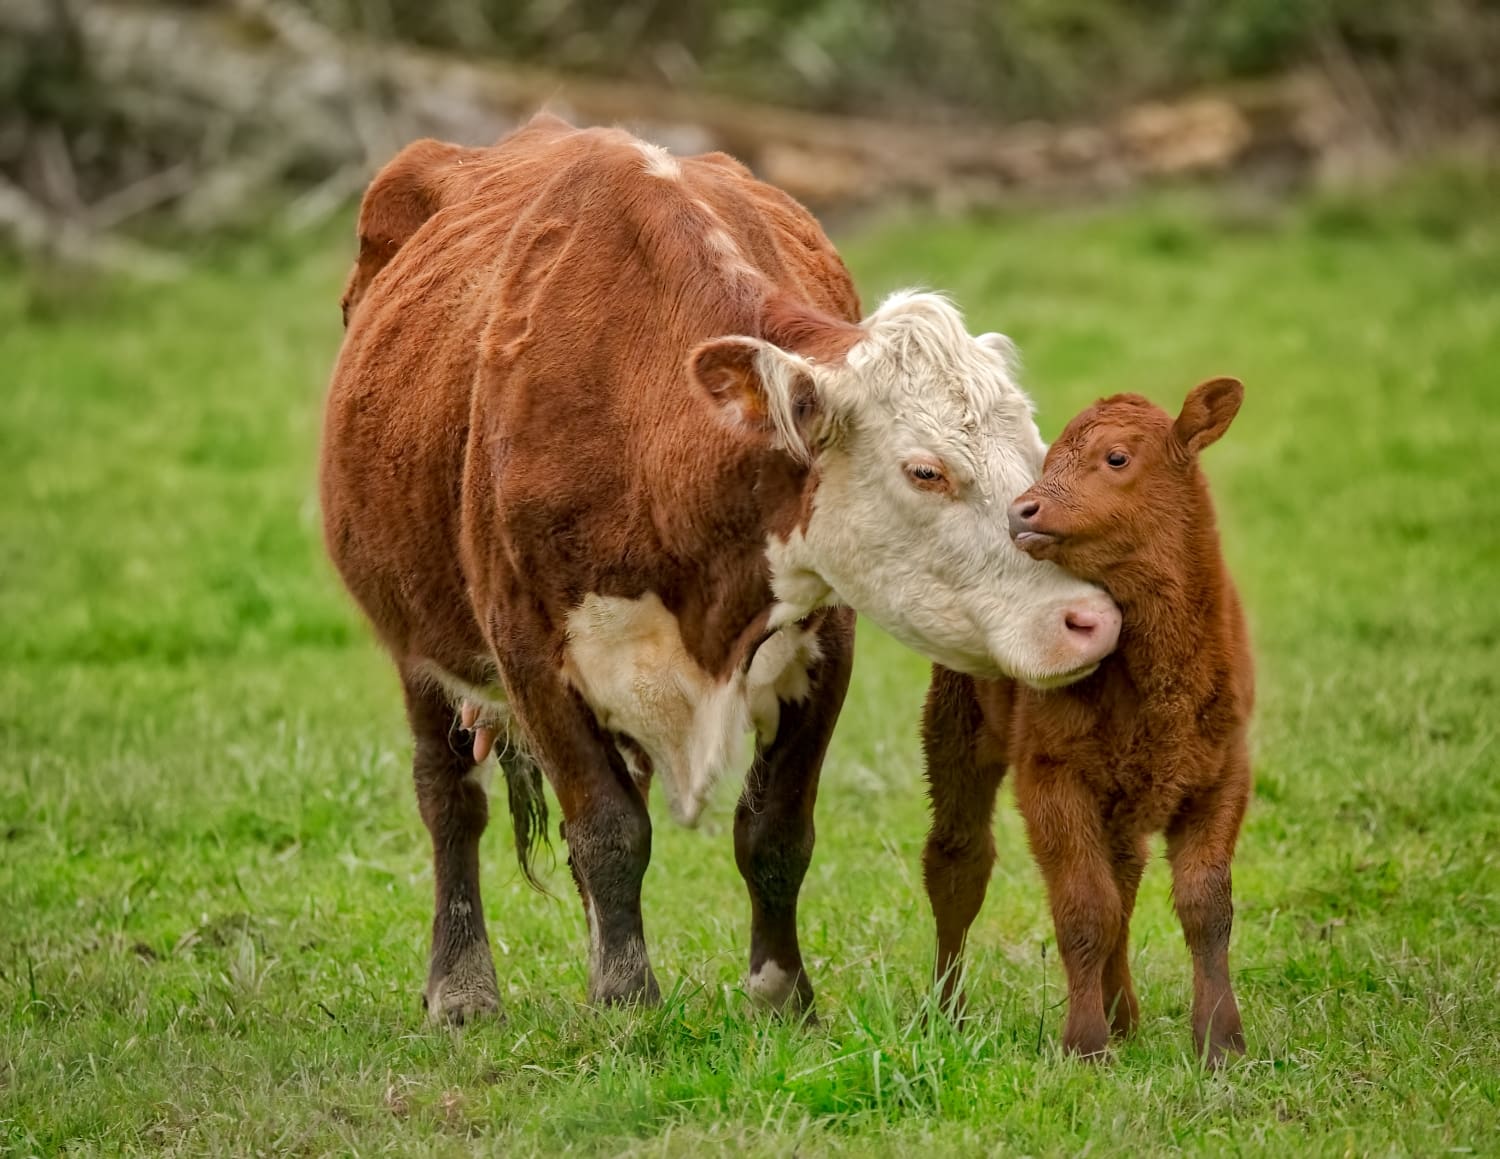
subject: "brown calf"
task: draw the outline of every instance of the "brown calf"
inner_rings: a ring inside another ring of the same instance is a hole
[[[1165,830],[1175,904],[1194,963],[1193,1029],[1196,1048],[1211,1066],[1245,1047],[1227,967],[1232,914],[1230,864],[1251,788],[1245,733],[1253,702],[1253,665],[1240,603],[1221,556],[1209,492],[1198,462],[1199,452],[1222,436],[1240,407],[1244,390],[1236,379],[1214,379],[1193,389],[1176,421],[1139,395],[1119,395],[1098,402],[1073,420],[1047,454],[1042,478],[1011,505],[1010,527],[1018,547],[1105,587],[1124,614],[1119,646],[1091,678],[1050,692],[933,669],[923,728],[934,822],[924,852],[925,878],[937,925],[939,977],[946,1001],[957,1002],[963,942],[983,900],[994,855],[991,827],[995,794],[1008,763],[1015,766],[1017,799],[1047,888],[1069,985],[1064,1048],[1087,1057],[1103,1055],[1111,1033],[1130,1033],[1140,1018],[1128,962],[1128,928],[1152,833]]]

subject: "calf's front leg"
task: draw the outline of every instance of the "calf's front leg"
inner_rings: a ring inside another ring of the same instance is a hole
[[[748,889],[751,906],[751,945],[747,992],[759,1003],[774,1010],[797,1015],[812,1010],[813,990],[803,962],[797,930],[798,899],[815,841],[814,810],[821,766],[848,685],[853,655],[853,615],[842,610],[826,614],[817,634],[821,657],[809,670],[806,697],[780,702],[775,737],[758,739],[756,757],[736,809],[734,827],[736,863]]]
[[[1141,836],[1122,835],[1115,839],[1112,856],[1114,874],[1121,901],[1121,922],[1115,946],[1106,961],[1103,973],[1104,997],[1112,1031],[1115,1035],[1123,1037],[1133,1033],[1140,1020],[1139,1002],[1134,988],[1129,963],[1129,928],[1139,887],[1148,856],[1146,839]]]
[[[1125,915],[1096,802],[1062,766],[1025,763],[1017,770],[1016,789],[1032,850],[1046,882],[1058,946],[1067,975],[1068,999],[1063,1042],[1064,1050],[1094,1060],[1107,1052],[1111,1027],[1105,1011],[1104,970],[1119,946]]]
[[[1220,1066],[1228,1054],[1244,1054],[1245,1039],[1240,1015],[1229,977],[1228,952],[1233,920],[1231,861],[1248,797],[1248,772],[1241,783],[1230,783],[1189,802],[1170,825],[1167,833],[1169,858],[1173,873],[1173,899],[1194,964],[1192,1023],[1195,1050],[1210,1068]]]

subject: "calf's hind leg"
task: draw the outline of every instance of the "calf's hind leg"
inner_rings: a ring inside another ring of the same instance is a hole
[[[498,988],[485,926],[479,879],[479,842],[488,820],[487,791],[477,776],[479,769],[464,746],[449,744],[454,711],[442,696],[420,679],[403,678],[408,719],[415,739],[413,774],[420,812],[431,838],[433,848],[435,903],[430,964],[423,999],[431,1020],[461,1024],[471,1017],[499,1012]]]
[[[924,882],[936,924],[937,944],[935,974],[944,1008],[954,1015],[962,1012],[965,1002],[962,986],[963,955],[967,934],[983,903],[995,859],[993,816],[997,790],[1005,770],[1005,736],[1010,715],[1013,689],[1009,682],[980,682],[935,665],[924,709],[922,735],[932,821],[923,852]]]
[[[1192,1020],[1195,1049],[1210,1067],[1221,1065],[1226,1054],[1244,1054],[1245,1042],[1241,1019],[1229,977],[1228,952],[1233,920],[1231,860],[1248,797],[1248,773],[1243,784],[1229,784],[1189,803],[1168,828],[1168,855],[1173,869],[1173,899],[1193,961],[1194,974]]]
[[[735,812],[734,832],[736,861],[751,901],[751,949],[747,991],[758,1003],[778,1011],[799,1014],[812,1009],[813,991],[803,963],[797,929],[797,910],[800,888],[811,859],[815,837],[814,809],[822,761],[847,689],[852,661],[853,639],[852,616],[841,612],[827,615],[817,634],[822,656],[810,669],[807,697],[780,703],[776,735],[768,743],[758,744],[756,757]]]

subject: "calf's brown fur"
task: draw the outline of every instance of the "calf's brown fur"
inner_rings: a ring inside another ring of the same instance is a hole
[[[985,896],[994,856],[992,821],[996,791],[1008,764],[1016,769],[1016,793],[1034,855],[1045,878],[1069,988],[1064,1049],[1090,1058],[1105,1054],[1111,1032],[1124,1035],[1139,1023],[1139,1008],[1129,969],[1128,928],[1152,833],[1166,832],[1174,901],[1194,963],[1193,1031],[1196,1050],[1211,1066],[1244,1049],[1244,1034],[1227,969],[1232,912],[1230,864],[1251,788],[1246,735],[1253,699],[1253,662],[1239,599],[1221,556],[1210,495],[1197,455],[1225,432],[1243,400],[1239,381],[1215,378],[1192,391],[1176,421],[1139,395],[1119,395],[1100,401],[1072,421],[1049,451],[1041,479],[1011,505],[1010,528],[1018,547],[1105,587],[1123,611],[1119,648],[1091,678],[1048,692],[934,669],[922,724],[933,819],[924,854],[925,879],[938,930],[937,972],[945,1000],[957,1004],[963,942]]]

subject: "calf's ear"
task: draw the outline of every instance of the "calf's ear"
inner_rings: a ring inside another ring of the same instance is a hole
[[[1219,377],[1202,382],[1190,392],[1173,427],[1173,438],[1191,455],[1196,455],[1223,435],[1239,410],[1243,400],[1244,388],[1240,380],[1230,377]]]
[[[700,344],[692,353],[687,364],[689,375],[716,406],[723,420],[736,428],[768,438],[772,444],[801,463],[810,463],[823,409],[811,367],[805,359],[762,340],[748,337],[724,337]]]

